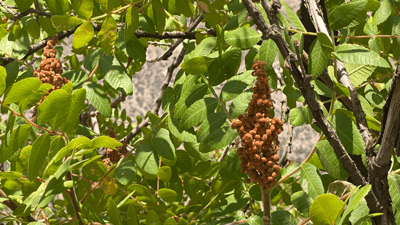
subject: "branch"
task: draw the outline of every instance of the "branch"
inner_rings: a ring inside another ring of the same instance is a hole
[[[44,16],[48,18],[51,18],[52,15],[49,13],[39,10],[30,8],[30,9],[27,10],[27,11],[13,15],[14,16],[10,19],[15,21],[17,20],[25,16],[26,16],[31,13],[34,13],[38,15]]]
[[[9,13],[14,17],[16,14],[17,13],[13,12],[7,5],[6,6],[2,0],[0,0],[0,5]]]
[[[15,211],[18,207],[18,206],[13,200],[9,199],[9,198],[0,188],[0,196],[1,196],[8,199],[8,200],[2,202],[2,204],[6,205],[9,208],[13,211]],[[36,220],[30,215],[28,215],[27,218],[28,221],[31,222],[35,222]]]
[[[271,225],[271,212],[270,214],[271,209],[270,200],[270,195],[264,185],[262,188],[262,199],[264,211],[263,216],[263,218],[262,218],[265,225]],[[272,188],[271,189],[272,191]]]
[[[350,157],[337,135],[336,131],[331,127],[324,115],[320,105],[317,99],[313,88],[308,80],[303,78],[299,70],[293,57],[289,57],[289,62],[291,73],[307,103],[308,104],[317,124],[324,134],[338,157],[341,161],[343,166],[353,179],[356,185],[367,185],[367,182],[356,166],[355,162]],[[289,49],[287,44],[281,35],[279,25],[271,22],[275,19],[270,17],[271,25],[268,25],[265,21],[260,12],[253,4],[250,0],[242,0],[242,1],[257,27],[263,34],[263,37],[272,39],[277,45],[280,52],[284,59],[288,59],[289,55],[294,55]],[[368,199],[373,203],[376,210],[378,210],[379,203],[378,203],[374,195],[374,198]],[[269,5],[268,1],[262,0],[263,5]],[[271,11],[266,13],[268,16],[272,15]],[[273,10],[272,7],[265,7],[266,9]]]
[[[161,86],[159,95],[155,102],[155,104],[151,112],[155,114],[158,114],[162,101],[162,97],[165,90],[168,86],[173,74],[173,72],[180,64],[183,60],[186,51],[183,47],[180,53],[176,59],[170,66],[168,69],[163,85]],[[120,141],[123,143],[125,142],[128,143],[137,135],[141,132],[141,128],[149,125],[149,120],[148,118],[144,120],[136,127],[124,138]]]
[[[183,42],[184,38],[180,38],[173,44],[171,48],[170,48],[160,57],[154,60],[149,61],[151,62],[155,62],[163,60],[167,60],[172,54],[175,49]],[[204,12],[202,12],[196,20],[190,26],[186,32],[190,32],[193,31],[196,26],[202,21]]]
[[[79,212],[79,207],[76,196],[74,187],[71,187],[70,190],[70,192],[68,193],[71,199],[72,203],[75,213],[75,215],[79,222],[79,225],[84,225],[84,224],[81,219]],[[68,171],[68,173],[66,175],[66,180],[68,180],[72,181],[72,176],[70,171]]]
[[[136,30],[135,35],[139,38],[145,37],[152,38],[161,39],[159,40],[166,39],[173,39],[177,38],[192,39],[196,39],[195,35],[200,32],[183,32],[177,31],[169,32],[165,32],[161,34],[156,33],[152,34],[140,30]],[[45,47],[48,39],[52,39],[52,36],[46,38],[39,42],[31,46],[26,54],[21,60],[25,60],[31,55]],[[80,25],[78,27],[72,28],[68,30],[57,33],[58,40],[61,40],[67,37],[71,36]],[[0,57],[3,67],[9,63],[17,59],[10,57]],[[206,30],[206,34],[216,36],[216,32],[211,29]],[[94,24],[94,31],[100,31],[102,25]]]
[[[350,93],[350,97],[351,107],[354,115],[360,132],[363,138],[366,148],[366,149],[370,149],[373,142],[371,133],[368,128],[367,120],[365,119],[366,115],[363,110],[360,102],[358,98],[358,95],[351,82],[349,78],[349,74],[345,68],[343,62],[337,61],[337,66],[339,82],[348,88]],[[308,6],[309,12],[314,21],[315,29],[316,27],[317,32],[323,32],[330,40],[334,44],[335,44],[330,35],[329,29],[325,23],[322,12],[318,7],[315,1],[305,0]]]

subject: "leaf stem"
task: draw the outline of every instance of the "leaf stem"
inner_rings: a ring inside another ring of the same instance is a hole
[[[400,38],[400,36],[398,35],[374,35],[356,36],[349,36],[342,35],[338,36],[333,36],[334,38],[339,39],[341,38],[346,39],[357,39],[370,38],[374,37],[381,38]],[[303,35],[317,36],[317,33],[311,32],[306,32],[294,29],[286,28],[281,29],[287,31],[291,32],[305,34]]]
[[[231,114],[230,116],[228,109],[227,111],[226,106],[224,102],[222,102],[222,101],[218,96],[214,89],[211,85],[208,80],[204,74],[199,75],[201,76],[201,77],[207,85],[214,96],[217,100],[219,105],[220,105],[220,106],[225,112],[226,113],[229,120],[232,121],[232,119]]]
[[[34,126],[50,134],[55,134],[63,137],[66,138],[67,141],[68,139],[65,134],[54,131],[51,131],[41,126],[36,124],[27,118],[22,114],[18,113],[10,108],[7,104],[1,103],[2,106],[7,109],[11,111],[13,114],[22,118],[27,122],[33,126]]]

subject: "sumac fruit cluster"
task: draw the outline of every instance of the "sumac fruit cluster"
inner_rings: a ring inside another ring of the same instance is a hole
[[[245,180],[248,183],[252,182],[258,184],[262,187],[269,188],[276,183],[276,177],[279,173],[280,168],[278,164],[279,160],[278,154],[279,146],[278,136],[283,130],[283,122],[276,117],[272,118],[269,116],[270,110],[273,110],[273,105],[270,98],[271,90],[268,84],[268,79],[264,68],[265,63],[261,61],[256,61],[252,67],[253,71],[251,75],[256,76],[256,83],[253,89],[253,94],[247,112],[238,116],[238,120],[233,120],[231,125],[233,129],[237,129],[241,139],[241,147],[237,149],[241,162],[241,172],[246,173],[251,177]]]
[[[44,57],[36,71],[34,71],[34,75],[41,80],[42,83],[48,83],[52,85],[52,89],[50,90],[48,94],[54,90],[59,89],[65,84],[69,82],[69,80],[61,76],[62,70],[62,66],[59,59],[56,56],[56,50],[52,48],[57,42],[57,38],[58,37],[54,36],[52,41],[51,39],[47,40],[47,44],[43,52]],[[45,100],[46,96],[44,96],[41,102]]]

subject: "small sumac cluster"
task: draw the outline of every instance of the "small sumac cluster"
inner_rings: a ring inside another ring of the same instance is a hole
[[[127,153],[126,144],[124,141],[123,146],[119,147],[116,147],[117,150],[115,150],[111,148],[106,148],[106,154],[104,160],[103,158],[103,162],[107,167],[108,168],[110,167],[112,163],[116,163],[117,162]],[[116,139],[116,135],[113,128],[111,126],[109,129],[108,136],[112,138]]]
[[[242,147],[238,148],[238,152],[241,162],[241,172],[246,173],[251,177],[245,180],[248,183],[252,182],[268,188],[276,183],[275,177],[278,175],[280,168],[278,164],[279,158],[277,153],[279,149],[278,135],[283,131],[283,122],[276,117],[272,118],[269,115],[270,110],[273,110],[273,105],[270,98],[271,91],[269,87],[267,75],[264,69],[265,63],[261,61],[256,61],[252,67],[253,70],[252,75],[257,77],[255,87],[253,87],[253,94],[247,112],[238,116],[238,120],[233,119],[232,128],[237,130],[240,136]]]
[[[43,52],[43,56],[45,56],[39,65],[39,67],[34,73],[35,76],[40,79],[42,83],[48,83],[53,86],[47,95],[54,90],[59,89],[65,84],[69,82],[66,78],[61,76],[62,70],[62,66],[59,59],[56,56],[56,50],[52,48],[58,41],[56,36],[54,36],[52,41],[51,39],[47,40],[47,44]],[[41,102],[45,100],[46,96],[44,96]]]

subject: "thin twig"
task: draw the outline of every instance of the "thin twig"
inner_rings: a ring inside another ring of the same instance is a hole
[[[99,62],[92,71],[89,76],[87,80],[85,81],[88,82],[92,79],[92,78],[95,73],[98,69],[99,67]]]
[[[173,72],[180,64],[183,60],[186,51],[183,47],[180,53],[173,63],[169,66],[164,82],[160,89],[159,95],[155,102],[155,104],[151,112],[155,114],[158,114],[162,101],[162,97],[166,88],[167,88],[172,77],[173,73]],[[123,143],[125,142],[128,143],[137,135],[141,132],[141,128],[149,125],[149,120],[150,119],[146,118],[125,137],[120,141]]]
[[[2,0],[0,0],[0,5],[9,13],[14,17],[16,14],[17,13],[13,12],[7,5],[6,6]]]
[[[2,103],[1,105],[5,108],[6,108],[12,112],[13,114],[22,118],[27,122],[33,126],[34,126],[50,134],[53,134],[61,136],[67,139],[66,135],[55,131],[51,131],[41,126],[36,124],[27,118],[22,114],[18,113],[13,110],[6,104]]]
[[[160,57],[156,59],[148,61],[151,62],[155,62],[163,60],[167,60],[172,54],[175,49],[185,40],[184,38],[180,38],[173,44],[171,48],[170,48]],[[189,32],[193,31],[196,26],[202,21],[204,12],[202,12],[199,16],[191,25],[186,32]]]
[[[80,211],[75,192],[74,187],[71,187],[70,190],[69,195],[71,199],[72,203],[75,213],[76,218],[79,220],[79,225],[84,225],[83,221],[81,219],[79,211]],[[68,171],[66,175],[66,180],[72,180],[72,176],[70,171]]]
[[[2,204],[6,205],[9,208],[13,211],[15,211],[18,207],[18,205],[6,195],[3,191],[3,190],[0,189],[0,196],[1,196],[8,199],[8,200],[2,202]],[[30,222],[35,222],[36,220],[30,215],[28,215],[27,220]]]

